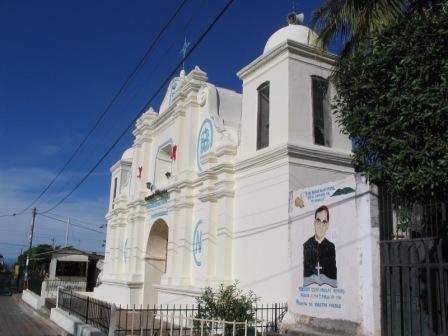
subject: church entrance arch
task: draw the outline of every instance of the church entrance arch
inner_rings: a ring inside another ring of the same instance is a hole
[[[143,302],[145,305],[150,304],[150,305],[157,304],[157,294],[154,286],[160,284],[162,276],[166,273],[167,261],[168,231],[169,232],[168,226],[163,219],[158,219],[153,224],[151,228],[147,244],[145,258],[145,268],[144,291],[144,295]]]

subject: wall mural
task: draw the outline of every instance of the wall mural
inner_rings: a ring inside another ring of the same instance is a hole
[[[196,225],[193,234],[192,254],[195,265],[199,267],[202,265],[201,257],[202,253],[202,237],[201,224],[204,222],[201,220],[199,220]]]
[[[201,159],[205,153],[206,153],[212,148],[213,144],[213,127],[212,122],[209,118],[205,119],[201,127],[198,135],[197,144],[197,161],[198,169],[202,172]]]
[[[337,271],[336,262],[335,245],[325,237],[329,227],[329,219],[330,213],[328,207],[323,205],[316,209],[314,222],[315,234],[306,241],[303,245],[303,258],[304,262],[303,273],[303,287],[313,284],[321,285],[326,284],[332,287],[337,287]]]
[[[290,233],[292,272],[291,296],[290,305],[293,312],[311,316],[320,316],[323,312],[329,318],[337,318],[346,317],[343,309],[350,309],[355,297],[358,284],[356,271],[357,263],[356,244],[352,243],[356,235],[356,210],[355,197],[356,183],[353,177],[339,181],[290,192]]]

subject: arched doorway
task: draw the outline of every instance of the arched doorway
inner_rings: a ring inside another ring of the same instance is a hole
[[[150,232],[146,249],[145,264],[144,296],[143,301],[144,305],[151,304],[149,305],[157,304],[157,298],[156,291],[153,286],[160,284],[162,275],[166,273],[167,259],[168,231],[169,231],[168,226],[164,220],[158,219],[152,226]]]

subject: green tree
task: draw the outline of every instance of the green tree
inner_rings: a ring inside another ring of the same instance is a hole
[[[358,170],[366,172],[370,181],[385,186],[392,195],[408,202],[421,201],[425,202],[430,198],[443,198],[448,192],[448,2],[433,8],[401,18],[381,31],[371,34],[350,57],[343,59],[334,75],[334,80],[338,93],[335,102],[337,117],[342,129],[355,142],[354,163]]]
[[[328,47],[330,43],[341,40],[343,45],[341,55],[344,57],[352,53],[368,35],[381,29],[395,21],[398,18],[416,11],[421,11],[426,8],[437,3],[438,1],[420,0],[326,0],[313,14],[311,25],[317,31],[320,40],[324,48]]]
[[[34,261],[33,263],[33,258],[38,254],[46,252],[52,251],[53,249],[52,245],[46,244],[42,244],[35,246],[30,249],[25,251],[20,255],[18,257],[16,264],[20,265],[22,267],[25,265],[28,254],[30,258],[30,269],[33,269]]]
[[[255,313],[253,307],[259,299],[253,291],[244,292],[238,287],[238,283],[236,280],[232,285],[224,286],[222,283],[216,291],[210,287],[205,288],[201,296],[196,298],[197,303],[200,308],[195,318],[218,320],[233,321],[241,322],[244,321],[254,321],[255,317]],[[226,330],[227,335],[230,331],[231,330]],[[232,328],[229,325],[227,329]]]

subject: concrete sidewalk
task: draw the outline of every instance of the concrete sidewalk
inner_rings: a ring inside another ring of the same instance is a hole
[[[35,311],[30,307],[27,306],[20,298],[20,294],[15,294],[12,296],[4,295],[0,295],[0,336],[65,336],[68,334],[60,328],[40,312]]]

